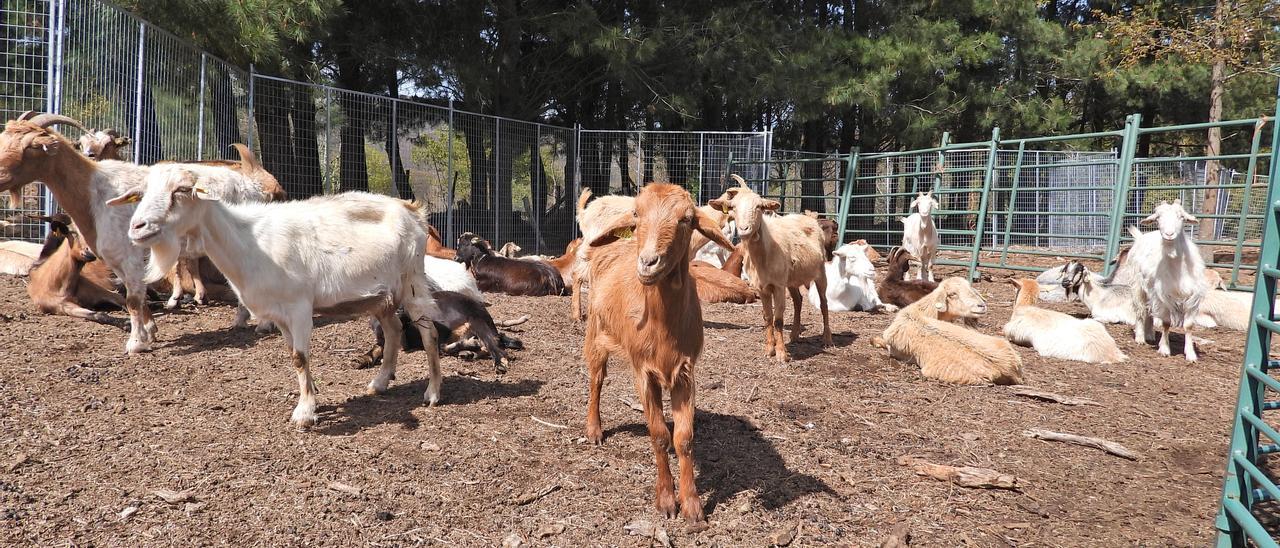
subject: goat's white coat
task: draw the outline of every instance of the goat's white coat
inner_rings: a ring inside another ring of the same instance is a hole
[[[38,257],[43,246],[37,243],[15,240],[13,241],[0,241],[0,274],[25,276],[29,273],[31,266]]]
[[[1124,361],[1128,358],[1120,351],[1115,342],[1101,323],[1092,319],[1078,319],[1062,312],[1036,307],[1033,299],[1032,304],[1015,304],[1009,321],[1004,325],[1003,332],[1007,339],[1016,344],[1034,348],[1038,354],[1045,357],[1099,364],[1108,364]]]
[[[1152,327],[1152,320],[1160,320],[1161,335],[1158,348],[1159,355],[1170,356],[1168,337],[1170,327],[1179,326],[1184,329],[1184,355],[1188,361],[1196,361],[1197,357],[1190,332],[1199,316],[1200,305],[1209,288],[1204,276],[1205,266],[1199,250],[1183,230],[1184,223],[1195,222],[1195,218],[1185,212],[1178,199],[1171,204],[1162,202],[1144,222],[1155,221],[1159,226],[1158,230],[1143,234],[1131,225],[1130,230],[1135,239],[1127,260],[1137,269],[1133,304],[1136,318],[1134,332],[1136,342],[1145,343],[1147,333]]]
[[[482,303],[486,302],[474,279],[463,264],[454,261],[426,255],[424,259],[425,273],[429,281],[433,286],[433,291],[438,290],[457,292],[472,298]]]
[[[865,251],[865,246],[849,243],[843,245],[833,252],[833,259],[825,264],[827,283],[826,295],[829,311],[869,311],[883,306],[892,311],[897,309],[892,305],[886,305],[880,301],[875,284],[875,267],[867,257]],[[808,299],[815,309],[821,310],[816,285],[810,285],[808,292]]]
[[[143,196],[130,224],[129,237],[153,248],[153,256],[147,270],[151,280],[165,276],[178,257],[180,235],[189,234],[202,238],[209,258],[226,277],[244,305],[258,317],[276,322],[295,356],[301,397],[291,419],[300,426],[315,424],[315,387],[308,367],[313,316],[328,309],[339,314],[371,314],[379,319],[388,338],[383,364],[368,387],[374,393],[385,391],[395,371],[400,325],[394,308],[401,304],[414,320],[439,316],[424,273],[426,233],[418,215],[402,201],[375,194],[353,192],[295,202],[223,204],[210,192],[201,192],[198,172],[181,165],[153,166]],[[424,398],[433,405],[438,399],[441,383],[434,328],[430,322],[416,322],[430,361],[431,378]],[[175,193],[174,189],[190,184],[195,174],[195,192]]]
[[[1080,300],[1090,311],[1091,318],[1104,323],[1118,323],[1134,325],[1137,316],[1133,305],[1133,287],[1125,284],[1109,283],[1108,279],[1096,273],[1091,272],[1081,264],[1073,261],[1067,265],[1067,269],[1080,268],[1084,275],[1073,298]],[[1067,271],[1063,276],[1071,274]]]
[[[940,206],[929,192],[920,194],[911,203],[910,208],[917,210],[907,217],[898,219],[903,223],[903,234],[902,247],[919,261],[916,279],[935,281],[931,268],[939,243],[939,237],[930,212]],[[904,279],[911,279],[909,271]]]

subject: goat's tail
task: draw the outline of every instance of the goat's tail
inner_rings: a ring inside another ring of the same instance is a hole
[[[590,189],[584,188],[581,193],[578,199],[577,204],[577,211],[580,215],[585,208],[592,194]]]
[[[235,149],[241,158],[242,168],[242,172],[247,173],[251,173],[264,169],[257,159],[256,156],[249,147],[241,143],[234,143],[230,146]]]
[[[1131,236],[1136,239],[1142,237],[1143,234],[1139,228],[1135,225],[1129,225],[1127,228]]]

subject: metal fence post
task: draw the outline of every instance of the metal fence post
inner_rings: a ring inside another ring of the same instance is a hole
[[[49,18],[47,24],[49,35],[49,62],[47,86],[47,112],[56,113],[62,113],[62,103],[63,57],[65,35],[65,24],[66,0],[55,0],[49,4]],[[57,208],[53,195],[44,185],[39,185],[39,202],[45,215],[51,215],[55,213]],[[22,208],[22,203],[10,204],[12,208],[18,209]],[[47,235],[50,228],[46,223],[44,228]]]
[[[1122,140],[1121,155],[1118,164],[1117,179],[1112,198],[1113,205],[1111,224],[1109,229],[1103,271],[1104,276],[1109,276],[1114,269],[1109,260],[1118,253],[1122,236],[1122,228],[1127,207],[1128,192],[1133,169],[1133,162],[1136,152],[1138,136],[1138,128],[1141,122],[1141,114],[1133,114],[1127,117]]]
[[[246,144],[251,151],[253,147],[253,130],[256,126],[255,107],[254,96],[255,98],[255,84],[256,76],[254,63],[249,65],[248,88],[248,105],[249,127],[246,137]],[[327,159],[327,134],[328,118],[332,115],[326,108],[326,161]]]
[[[530,204],[533,210],[531,213],[534,226],[535,238],[535,254],[541,254],[541,229],[540,220],[541,207],[539,203],[540,176],[545,171],[545,167],[539,169],[542,163],[541,152],[541,125],[536,123],[534,145],[530,155],[537,155],[532,158],[530,163],[531,171],[531,197]]]
[[[334,193],[336,189],[330,169],[332,158],[331,135],[333,111],[331,88],[324,87],[325,96],[324,94],[325,122],[324,136],[325,150],[324,165],[322,169],[322,185],[324,193]]]
[[[984,180],[981,188],[980,201],[973,237],[973,242],[969,266],[969,280],[977,280],[977,269],[981,240],[986,219],[987,209],[990,203],[989,196],[995,177],[995,167],[997,163],[1000,132],[998,127],[992,129],[988,160],[984,173]]]
[[[144,55],[146,23],[139,21],[136,80],[134,132],[133,143],[133,161],[139,164],[142,145],[140,132],[141,127],[143,88],[143,81],[145,66],[145,59]]]
[[[391,101],[391,111],[389,127],[391,148],[388,152],[389,160],[391,171],[391,186],[394,197],[398,198],[402,195],[397,183],[397,179],[400,161],[399,156],[399,148],[397,126],[397,114],[398,100],[393,98]],[[410,193],[412,198],[412,188],[410,184]]]
[[[1006,227],[1004,233],[1004,240],[999,263],[1000,267],[1005,267],[1010,244],[1010,235],[1017,204],[1017,199],[1026,144],[1025,140],[1021,140],[1018,147],[1012,179],[1009,201],[1005,214]],[[1043,165],[1038,154],[1034,165]],[[993,230],[993,246],[994,240],[995,229]]]
[[[454,148],[453,144],[455,139],[454,120],[454,101],[450,97],[448,107],[447,146],[447,169],[448,201],[446,211],[446,237],[450,243],[455,241],[456,235],[454,229],[455,176],[454,167]],[[448,242],[441,242],[447,246]]]
[[[206,67],[207,55],[202,52],[201,55],[199,81],[199,88],[197,106],[197,160],[203,160],[204,129],[205,107]]]
[[[500,240],[499,235],[499,219],[501,214],[498,210],[498,181],[501,163],[501,143],[500,139],[501,123],[501,119],[494,118],[495,132],[493,140],[493,170],[491,174],[489,199],[490,205],[490,209],[493,215],[493,228],[492,239],[496,242]]]
[[[1268,119],[1264,117],[1258,121],[1255,127],[1244,185],[1237,229],[1237,238],[1234,251],[1232,271],[1229,287],[1233,288],[1238,286],[1240,265],[1242,258],[1242,251],[1251,199],[1253,184],[1263,131],[1262,131]],[[1272,120],[1273,125],[1277,122]]]
[[[572,195],[566,197],[567,204],[576,204],[576,198],[581,195],[582,190],[581,171],[582,160],[581,155],[581,143],[583,130],[581,124],[576,123],[573,130],[574,140],[573,144],[575,151],[574,157]],[[576,217],[577,212],[575,207],[571,205],[568,208],[570,212],[570,219],[569,236],[571,240],[576,237],[578,228]]]
[[[704,162],[705,138],[705,133],[698,131],[699,139],[698,168],[698,194],[697,199],[698,203],[702,203],[705,198],[701,193],[706,181],[706,172]]]
[[[838,207],[839,216],[838,223],[838,244],[842,244],[845,240],[848,214],[859,161],[859,150],[855,147],[850,154],[847,163],[847,169],[844,181],[844,188],[842,189],[840,203]]]

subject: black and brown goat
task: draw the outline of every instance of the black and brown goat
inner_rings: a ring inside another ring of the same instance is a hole
[[[516,296],[565,295],[565,284],[558,270],[544,262],[513,259],[497,256],[484,239],[472,233],[464,233],[459,237],[456,260],[467,265],[482,292],[496,292]]]

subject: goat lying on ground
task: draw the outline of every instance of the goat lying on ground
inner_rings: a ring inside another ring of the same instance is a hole
[[[830,311],[869,311],[883,306],[890,311],[896,311],[897,307],[891,304],[886,305],[880,301],[875,285],[875,267],[867,256],[867,250],[871,247],[864,244],[853,243],[844,245],[833,252],[833,259],[826,263],[827,291],[827,300]],[[816,308],[820,305],[816,287],[810,287],[808,293],[810,303]]]
[[[428,236],[427,243],[426,254],[441,259],[452,260],[456,260],[456,250],[444,246],[439,230],[435,227],[428,224],[427,229]]]
[[[61,314],[102,323],[114,324],[110,316],[102,312],[93,310],[103,308],[124,309],[125,299],[117,293],[109,270],[84,244],[78,235],[71,230],[71,218],[65,214],[57,213],[50,217],[38,217],[50,225],[39,258],[32,264],[27,290],[32,301],[40,312],[47,314]]]
[[[1090,272],[1082,263],[1072,260],[1062,268],[1060,285],[1064,289],[1067,300],[1080,300],[1088,308],[1093,319],[1106,323],[1121,323],[1133,325],[1136,317],[1132,304],[1133,298],[1133,289],[1130,285],[1109,283],[1107,278]]]
[[[692,450],[696,362],[703,347],[703,323],[694,282],[689,273],[690,235],[696,231],[731,248],[712,219],[696,208],[688,192],[672,184],[652,183],[643,187],[635,200],[634,214],[616,217],[595,239],[585,240],[593,249],[590,261],[591,296],[583,354],[590,377],[586,438],[599,445],[604,440],[600,414],[600,398],[610,354],[625,353],[630,361],[649,430],[657,466],[656,507],[663,515],[674,517],[678,502],[681,515],[690,522],[704,521],[703,507],[695,486]],[[672,439],[663,415],[662,389],[670,390],[672,415],[675,428],[674,444],[680,467],[679,498],[675,494],[667,456]]]
[[[985,301],[964,278],[945,278],[932,293],[899,311],[890,326],[871,344],[889,349],[891,356],[905,363],[919,363],[923,377],[959,384],[1020,384],[1023,378],[1020,356],[1008,341],[956,325],[951,320],[977,317],[985,314],[987,309]]]
[[[738,232],[746,250],[747,259],[745,269],[752,283],[760,292],[765,323],[766,353],[781,362],[787,361],[788,357],[783,334],[783,320],[787,293],[791,294],[796,307],[790,341],[797,342],[802,328],[799,315],[801,287],[812,284],[817,288],[823,320],[822,342],[826,347],[832,344],[826,295],[825,251],[826,237],[815,219],[801,214],[781,216],[765,215],[765,211],[776,211],[780,206],[779,202],[763,198],[748,187],[742,178],[731,174],[740,186],[729,188],[722,197],[711,201],[709,205],[722,211],[731,210]]]
[[[939,245],[939,236],[930,213],[939,206],[938,201],[932,197],[932,191],[918,194],[908,208],[917,210],[907,217],[898,219],[903,223],[903,233],[902,248],[920,261],[919,271],[913,279],[933,281],[932,264]]]
[[[1149,217],[1143,220],[1143,224],[1158,223],[1158,230],[1143,234],[1131,225],[1130,230],[1135,240],[1128,259],[1137,269],[1133,303],[1136,318],[1134,330],[1135,341],[1146,344],[1146,334],[1151,330],[1153,319],[1160,321],[1161,335],[1158,348],[1159,355],[1167,356],[1171,354],[1168,338],[1170,327],[1181,326],[1184,331],[1184,354],[1187,361],[1196,362],[1197,357],[1191,332],[1199,315],[1199,308],[1208,289],[1204,274],[1205,265],[1198,248],[1183,231],[1184,224],[1196,223],[1197,219],[1184,210],[1179,199],[1172,203],[1162,202]]]
[[[885,277],[881,282],[879,288],[879,297],[885,303],[900,307],[905,307],[917,301],[935,290],[939,284],[930,280],[917,279],[903,280],[904,274],[908,269],[911,259],[910,253],[903,248],[898,247],[890,250],[888,257],[888,266]]]
[[[1037,281],[1026,279],[1015,279],[1009,281],[1018,288],[1012,314],[1003,331],[1006,337],[1015,344],[1033,347],[1040,356],[1098,364],[1108,364],[1122,362],[1127,360],[1103,325],[1096,320],[1076,318],[1061,312],[1035,307],[1036,300],[1040,291]]]
[[[39,256],[41,249],[41,244],[18,240],[0,241],[0,274],[26,276],[29,272],[32,265]]]
[[[507,336],[498,331],[498,326],[482,302],[463,294],[450,291],[433,291],[432,295],[441,314],[432,321],[437,334],[437,344],[444,345],[447,353],[450,344],[476,336],[483,348],[494,361],[495,373],[501,375],[507,373],[509,360],[503,349],[523,349],[523,344],[519,340]],[[376,322],[371,322],[377,341],[375,346],[356,361],[361,368],[381,364],[385,352],[385,337],[381,326]],[[403,325],[402,349],[406,351],[423,350],[423,342],[414,329],[410,328],[412,321],[405,312],[400,311],[400,319]],[[504,327],[518,325],[529,318],[526,316],[520,320],[502,323]]]
[[[731,274],[706,262],[695,260],[689,264],[690,273],[696,283],[699,300],[705,303],[714,303],[725,302],[743,304],[755,302],[758,298],[758,292],[740,277]]]
[[[459,238],[456,260],[466,265],[474,276],[480,290],[484,292],[498,292],[516,296],[531,296],[564,295],[565,287],[558,271],[546,263],[539,261],[527,261],[496,256],[482,238],[471,233],[464,233]]]
[[[300,396],[291,420],[301,428],[315,424],[315,385],[310,369],[310,344],[314,315],[373,315],[383,327],[387,348],[382,365],[368,387],[371,393],[385,392],[395,372],[402,328],[396,309],[403,306],[420,332],[428,353],[430,380],[424,400],[434,405],[439,399],[441,380],[435,330],[427,321],[438,315],[424,271],[425,231],[412,204],[380,195],[352,192],[291,202],[224,204],[204,180],[206,174],[190,165],[153,166],[145,181],[145,189],[133,188],[108,203],[140,202],[130,221],[129,238],[136,244],[152,248],[147,271],[149,282],[164,276],[179,258],[181,237],[188,234],[202,239],[208,256],[238,291],[244,305],[260,318],[275,322],[284,336],[297,372]]]

